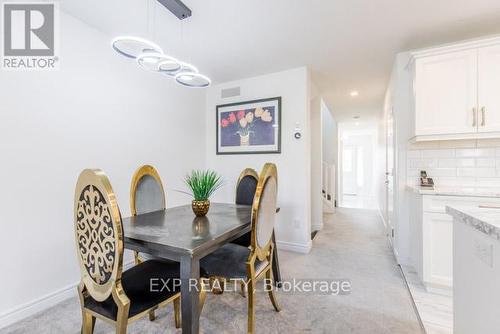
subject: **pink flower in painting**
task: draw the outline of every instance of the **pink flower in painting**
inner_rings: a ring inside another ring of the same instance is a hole
[[[228,119],[230,123],[234,123],[236,121],[236,117],[234,113],[231,113],[228,118]]]
[[[246,111],[242,110],[238,112],[237,115],[238,120],[240,120],[245,117],[245,112]]]
[[[222,119],[221,122],[221,126],[224,128],[228,126],[229,125],[229,121],[226,119]]]

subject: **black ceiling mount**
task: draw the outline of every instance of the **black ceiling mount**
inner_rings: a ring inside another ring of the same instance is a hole
[[[181,20],[185,19],[191,16],[192,14],[191,9],[186,6],[182,1],[178,0],[156,0],[170,11],[178,18]]]

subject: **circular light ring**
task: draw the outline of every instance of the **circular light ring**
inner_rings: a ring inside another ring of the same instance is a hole
[[[129,36],[120,36],[113,39],[111,43],[112,48],[117,52],[125,57],[135,59],[141,54],[148,52],[154,52],[158,53],[163,54],[161,47],[154,43],[145,39],[139,37]]]
[[[167,56],[162,53],[152,52],[145,52],[137,57],[137,63],[144,69],[151,72],[170,72],[165,70],[162,71],[160,68],[162,62],[164,66],[167,62],[174,66],[173,71],[178,71],[179,68],[181,68],[181,64],[174,58]]]
[[[158,62],[158,72],[165,73],[175,73],[179,72],[182,68],[182,66],[181,62],[174,58],[169,56],[165,56],[163,59]]]
[[[210,86],[211,82],[211,80],[206,76],[199,73],[191,72],[180,72],[175,76],[175,80],[180,84],[187,87],[198,88],[202,88]]]
[[[180,62],[181,66],[182,67],[178,70],[174,72],[166,72],[164,73],[168,75],[174,77],[178,74],[182,72],[183,73],[199,73],[198,69],[194,66],[188,63],[182,62]]]

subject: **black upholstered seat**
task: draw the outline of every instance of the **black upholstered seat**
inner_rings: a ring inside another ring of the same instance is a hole
[[[230,243],[216,250],[216,251],[201,259],[200,264],[205,277],[216,276],[239,279],[247,279],[247,273],[246,262],[250,254],[250,249],[246,247]],[[256,275],[258,275],[263,268],[267,265],[267,261],[260,261],[256,260],[255,267]]]
[[[172,262],[167,264],[165,262],[156,260],[149,260],[131,268],[123,273],[121,282],[125,293],[130,300],[129,318],[132,317],[154,306],[159,304],[173,296],[180,291],[180,286],[176,285],[173,279],[179,278],[179,263]],[[115,321],[117,317],[118,308],[111,295],[105,302],[98,302],[89,296],[84,299],[84,307]],[[169,288],[164,288],[163,281],[167,282],[170,278],[167,285]],[[153,290],[151,287],[151,279],[155,279],[153,282]]]

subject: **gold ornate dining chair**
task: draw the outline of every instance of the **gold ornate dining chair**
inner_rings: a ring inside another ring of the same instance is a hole
[[[163,210],[166,208],[166,202],[164,189],[162,181],[156,168],[150,165],[143,165],[136,170],[132,178],[130,190],[130,199],[131,213],[133,216],[140,214]],[[157,258],[145,253],[141,253],[134,251],[135,260],[137,265],[143,261]]]
[[[96,317],[115,325],[117,334],[126,334],[128,323],[138,319],[154,310],[171,302],[174,302],[175,326],[180,329],[180,297],[179,288],[172,280],[179,278],[179,266],[174,263],[170,265],[154,260],[145,261],[123,272],[123,231],[121,217],[116,198],[108,178],[101,170],[86,169],[80,174],[75,191],[74,208],[75,232],[78,259],[81,273],[81,281],[78,288],[82,313],[82,334],[93,334]],[[151,279],[156,279],[162,282],[170,282],[167,290],[161,283],[162,288],[151,289]]]
[[[257,172],[251,168],[245,168],[241,173],[238,179],[236,188],[235,203],[243,205],[252,205],[253,203],[259,177]],[[248,233],[231,242],[241,246],[249,247],[251,243],[251,233]]]
[[[201,260],[201,265],[207,273],[208,277],[212,278],[243,282],[248,288],[248,333],[254,333],[255,323],[255,297],[257,281],[266,278],[266,286],[271,301],[276,311],[280,312],[280,307],[277,301],[272,280],[272,267],[274,243],[272,237],[276,217],[277,195],[277,170],[275,165],[271,163],[266,163],[260,175],[252,205],[251,224],[251,247],[245,247],[230,243],[225,245]]]

